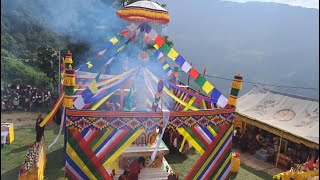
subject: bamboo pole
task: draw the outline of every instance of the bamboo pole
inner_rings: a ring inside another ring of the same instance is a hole
[[[278,152],[277,155],[276,164],[276,168],[278,166],[278,162],[280,154],[281,147],[282,143],[283,135],[283,131],[281,131],[281,135],[280,139]]]

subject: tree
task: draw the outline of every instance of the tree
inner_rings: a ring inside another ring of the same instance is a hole
[[[59,67],[59,61],[57,56],[57,52],[50,46],[49,45],[45,45],[40,47],[39,46],[37,55],[38,59],[36,61],[37,66],[39,67],[41,71],[45,73],[51,80],[55,88],[58,84],[57,75],[58,75]]]

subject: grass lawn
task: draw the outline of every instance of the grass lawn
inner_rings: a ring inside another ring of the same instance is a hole
[[[8,180],[17,179],[18,173],[18,168],[24,161],[28,146],[26,145],[35,141],[35,133],[34,126],[26,126],[24,127],[20,127],[15,129],[15,139],[11,145],[1,149],[1,178]],[[63,143],[63,136],[61,136],[56,144],[52,146],[50,150],[47,150],[47,163],[45,173],[45,179],[50,180],[64,180],[64,165],[63,158],[64,160]],[[169,163],[173,169],[179,172],[181,179],[185,178],[184,177],[196,162],[200,156],[196,152],[191,150],[188,157],[181,155],[167,155],[166,158]],[[264,172],[255,170],[245,165],[241,164],[240,169],[238,174],[232,174],[230,179],[244,179],[248,180],[267,179],[271,179],[273,177]],[[59,131],[59,126],[53,122],[45,128],[45,136],[46,148],[52,143]]]
[[[170,154],[165,157],[168,162],[173,170],[175,170],[179,172],[179,176],[182,180],[186,176],[193,166],[197,161],[200,157],[200,155],[193,149],[191,149],[189,154],[188,156],[180,155],[176,155]],[[272,178],[273,177],[265,172],[256,170],[243,164],[241,164],[238,173],[232,173],[229,179],[247,180],[272,179]]]

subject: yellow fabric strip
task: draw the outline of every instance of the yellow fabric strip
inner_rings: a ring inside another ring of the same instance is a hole
[[[59,108],[60,108],[61,105],[64,99],[65,92],[62,92],[59,98],[54,107],[55,108],[51,110],[51,111],[40,124],[41,128],[42,127],[50,120],[48,119],[54,118],[51,116],[54,116],[54,112]]]
[[[183,105],[183,106],[187,106],[187,103],[184,102],[173,94],[174,93],[169,92],[171,91],[169,90],[165,87],[163,89],[165,92],[166,93],[172,98],[176,101]],[[151,72],[148,70],[147,70],[148,72],[157,83],[159,81],[158,78],[153,75],[152,72]],[[194,111],[198,111],[199,109],[192,106],[190,106],[190,109]]]
[[[110,83],[114,81],[122,78],[130,73],[131,73],[135,70],[137,69],[132,69],[132,70],[125,72],[122,74],[116,76],[111,79],[106,80],[105,82],[100,83],[99,82],[97,86],[99,87]]]
[[[105,168],[112,164],[112,162],[114,162],[127,148],[128,147],[144,132],[144,129],[140,129],[136,131],[122,146],[108,159],[106,161],[103,165],[104,167]]]
[[[189,109],[193,103],[196,99],[197,98],[193,96],[188,103],[186,107],[185,105],[185,108],[182,110],[185,111],[189,110]]]
[[[203,109],[207,109],[206,103],[204,99],[203,101],[202,99]]]
[[[124,46],[119,47],[117,51],[118,52],[122,51],[124,49],[125,45],[122,45]]]
[[[107,132],[101,137],[97,143],[93,146],[92,150],[95,151],[102,143],[113,131],[111,128],[108,128]]]
[[[207,126],[207,128],[215,138],[216,134],[217,136],[217,134],[214,129],[210,126]]]
[[[182,152],[186,139],[187,138],[183,138],[183,142],[182,140],[181,146],[179,150],[179,152]]]
[[[67,145],[66,149],[67,153],[71,159],[75,162],[78,167],[82,169],[84,173],[88,176],[89,179],[95,180],[97,179],[88,168],[82,161],[81,159],[76,153],[70,145],[68,142]]]
[[[204,151],[201,147],[189,134],[184,128],[177,128],[178,132],[194,147],[201,155],[205,152]]]
[[[151,108],[152,106],[152,102],[148,99],[147,98],[145,103],[149,105]]]
[[[219,175],[220,175],[222,170],[224,169],[226,165],[231,159],[231,157],[232,153],[230,153],[226,160],[225,160],[223,164],[219,170],[214,177],[214,179],[217,179]]]
[[[116,92],[113,92],[107,96],[103,98],[91,108],[91,110],[95,110],[99,107],[100,107],[101,104],[105,102],[108,98],[114,94]]]
[[[226,140],[226,139],[230,133],[231,133],[233,129],[231,128],[229,128],[226,134],[225,133],[223,137],[218,144],[214,149],[214,150],[205,161],[198,172],[195,177],[195,179],[198,179],[201,173],[209,163],[213,156],[215,155],[222,145]]]

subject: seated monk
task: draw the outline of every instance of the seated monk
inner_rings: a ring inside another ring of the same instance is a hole
[[[138,180],[138,175],[140,172],[140,165],[137,161],[133,161],[130,166],[130,171],[128,176],[128,180]]]

